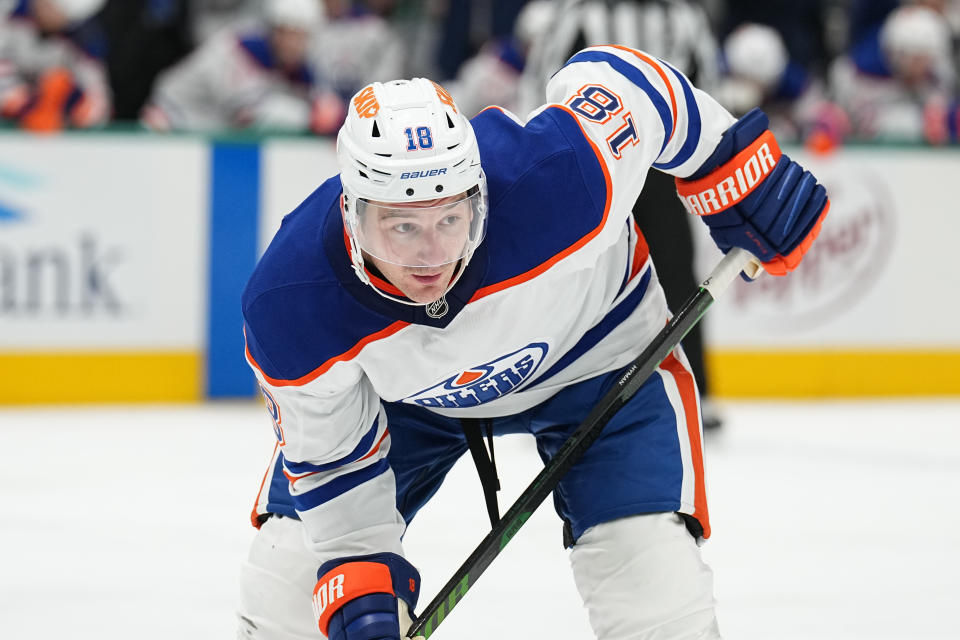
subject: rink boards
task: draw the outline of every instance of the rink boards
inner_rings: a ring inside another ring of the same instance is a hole
[[[188,401],[253,394],[253,380],[244,362],[238,296],[251,269],[283,217],[336,168],[332,141],[302,138],[230,139],[126,133],[69,134],[43,139],[5,131],[0,137],[0,403]],[[960,310],[950,274],[960,227],[951,188],[960,172],[959,150],[856,146],[823,159],[789,149],[827,184],[833,204],[821,236],[798,271],[787,278],[764,278],[752,284],[738,283],[705,319],[714,392],[723,397],[804,397],[960,394],[960,335],[955,318]],[[696,220],[699,270],[705,274],[719,255]]]

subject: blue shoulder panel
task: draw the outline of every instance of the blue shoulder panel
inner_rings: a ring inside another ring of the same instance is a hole
[[[395,319],[374,312],[359,304],[342,286],[330,264],[323,246],[323,229],[330,216],[339,217],[339,198],[341,190],[339,178],[335,177],[325,182],[296,209],[284,219],[280,229],[254,271],[242,296],[242,303],[248,349],[253,358],[267,376],[284,381],[296,380],[310,373],[331,359],[347,352],[359,342],[393,324]]]
[[[487,176],[490,206],[487,235],[484,241],[488,255],[488,266],[483,286],[491,286],[528,272],[567,250],[602,224],[607,197],[607,185],[604,166],[573,115],[561,108],[547,108],[523,127],[498,109],[486,109],[472,120],[477,136],[483,168]]]

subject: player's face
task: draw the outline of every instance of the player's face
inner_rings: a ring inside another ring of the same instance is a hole
[[[409,299],[418,303],[431,303],[442,297],[447,290],[449,284],[455,274],[458,262],[450,263],[439,267],[419,268],[401,266],[382,261],[372,256],[367,256],[366,260],[373,264],[381,273]]]
[[[902,54],[894,58],[894,66],[896,74],[905,85],[912,87],[921,87],[931,82],[935,75],[935,60],[930,56],[922,54]]]
[[[394,285],[413,301],[421,303],[433,302],[442,296],[454,275],[469,238],[473,211],[469,200],[462,195],[425,202],[392,204],[373,202],[363,224],[365,243],[369,250],[365,255],[387,278]]]
[[[283,26],[275,26],[271,33],[271,39],[273,51],[280,66],[286,69],[293,69],[304,63],[309,42],[309,33],[304,30]]]
[[[30,11],[41,31],[45,33],[52,33],[62,31],[68,26],[69,22],[65,13],[51,0],[31,0],[30,7]]]

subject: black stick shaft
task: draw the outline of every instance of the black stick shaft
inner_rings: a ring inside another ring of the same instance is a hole
[[[604,426],[620,408],[624,406],[708,309],[715,299],[747,264],[751,257],[746,253],[735,249],[729,253],[711,275],[645,349],[624,371],[612,388],[570,436],[555,455],[504,515],[502,519],[481,542],[424,610],[407,633],[408,637],[422,636],[428,639],[438,626],[519,530],[537,507],[542,503],[562,478],[600,434]]]

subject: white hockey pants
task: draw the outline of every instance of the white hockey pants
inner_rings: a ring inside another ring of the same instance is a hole
[[[305,545],[303,525],[299,520],[283,517],[271,517],[263,523],[252,543],[247,560],[242,564],[240,580],[240,602],[238,612],[238,640],[320,640],[323,636],[316,627],[312,605],[312,595],[317,579],[317,562]]]
[[[720,638],[715,619],[711,572],[701,559],[698,547],[678,516],[670,512],[627,517],[591,527],[579,539],[570,556],[576,584],[587,609],[592,627],[599,640],[714,640]],[[310,597],[316,582],[316,563],[304,544],[302,524],[295,519],[274,517],[266,521],[252,543],[248,559],[242,566],[238,640],[317,640],[322,637],[315,627]]]
[[[570,556],[576,584],[588,612],[591,626],[599,640],[712,640],[720,638],[714,610],[712,571],[702,560],[695,540],[689,533],[679,516],[673,513],[658,513],[627,517],[590,527],[579,539]]]

